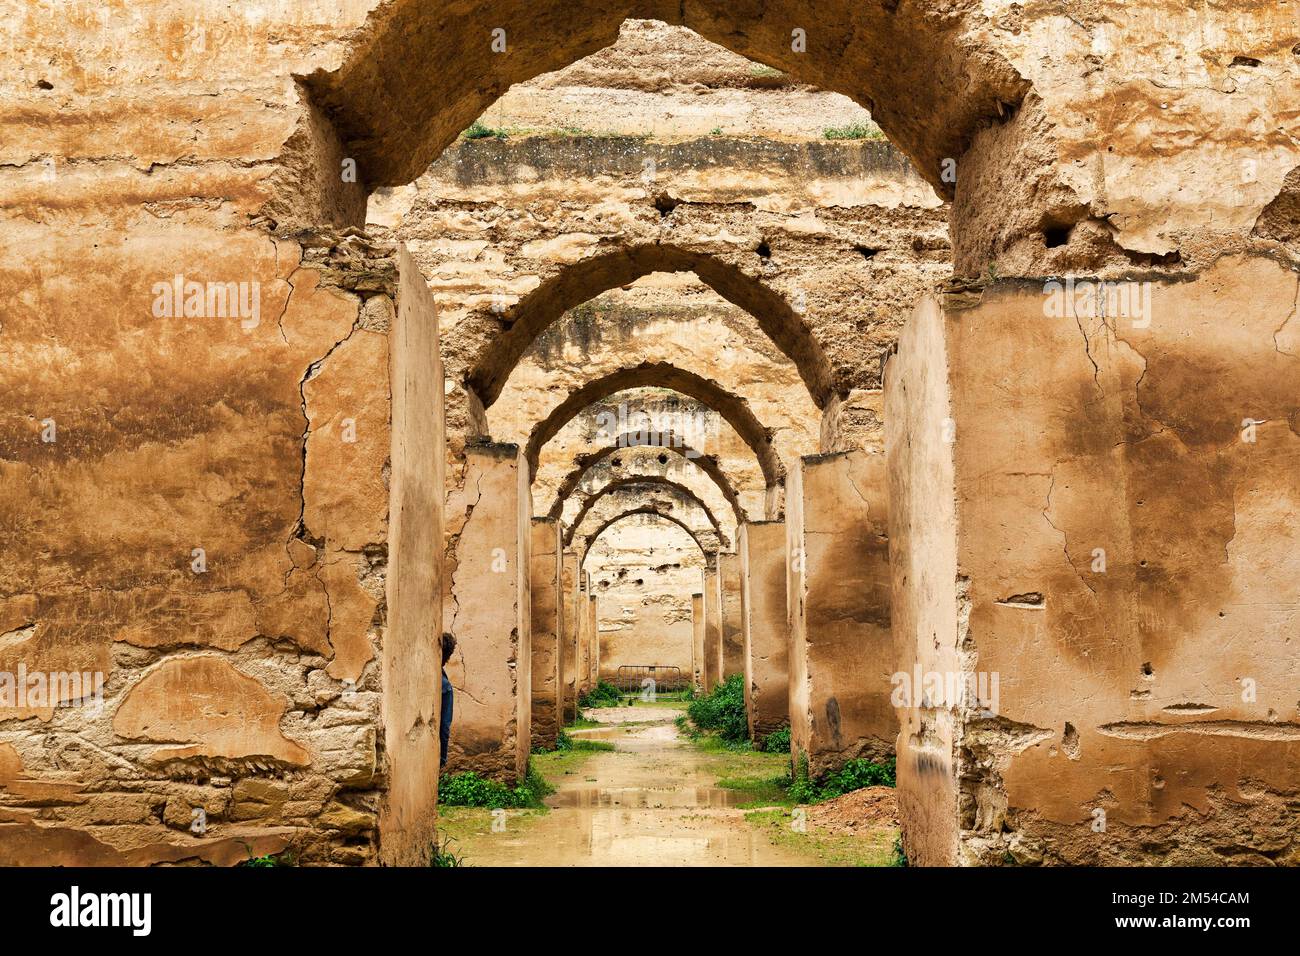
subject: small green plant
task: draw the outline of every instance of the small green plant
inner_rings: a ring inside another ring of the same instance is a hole
[[[438,796],[440,805],[500,809],[541,808],[543,798],[553,792],[552,788],[531,765],[525,778],[512,787],[481,777],[474,770],[440,778]]]
[[[240,841],[248,855],[247,859],[239,862],[236,866],[241,867],[286,867],[297,866],[297,853],[291,848],[282,851],[278,854],[268,854],[255,857],[252,853],[251,847],[248,843]]]
[[[797,772],[794,776],[788,794],[798,803],[814,803],[828,800],[859,789],[872,786],[894,787],[896,783],[895,761],[892,757],[883,764],[860,758],[847,761],[840,769],[823,775],[816,780],[810,780],[806,755],[801,755]]]
[[[908,867],[909,863],[907,859],[903,845],[901,832],[895,839],[893,846],[892,853],[891,866],[896,867]]]
[[[471,126],[462,133],[463,138],[471,140],[495,137],[499,140],[504,140],[507,136],[506,130],[495,129],[488,127],[477,120]]]
[[[701,730],[716,731],[724,741],[737,742],[748,740],[748,724],[744,694],[744,675],[734,674],[715,687],[711,693],[693,700],[688,706],[687,713],[692,723]]]
[[[431,848],[428,867],[433,868],[461,867],[465,866],[463,859],[452,851],[450,845],[455,842],[452,838],[446,837],[441,842],[435,841]]]
[[[722,135],[722,131],[721,127],[715,127],[710,131],[710,135],[714,136],[718,136]]]
[[[581,695],[578,702],[580,708],[604,708],[615,707],[621,704],[623,695],[618,689],[608,682],[601,680],[597,685]]]
[[[824,137],[829,140],[884,140],[884,134],[876,126],[869,124],[853,124],[845,126],[824,128],[823,133]]]
[[[789,753],[791,744],[791,731],[788,725],[769,734],[764,738],[760,749],[769,753]]]

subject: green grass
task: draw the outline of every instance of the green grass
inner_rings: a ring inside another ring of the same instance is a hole
[[[467,771],[450,776],[444,776],[439,780],[438,801],[440,806],[455,806],[500,809],[544,808],[543,798],[555,791],[530,760],[527,776],[513,787],[480,777],[476,771]]]
[[[896,783],[895,762],[893,758],[882,764],[859,758],[847,761],[840,769],[824,775],[815,780],[809,780],[806,757],[801,757],[799,765],[799,770],[790,786],[790,795],[796,802],[807,804],[822,802],[865,787],[876,786],[894,787]]]
[[[742,793],[746,799],[739,805],[744,809],[772,807],[788,807],[796,805],[788,791],[790,780],[788,774],[772,776],[744,776],[719,778],[716,782],[717,787]]]
[[[461,867],[466,865],[460,856],[453,852],[451,845],[456,842],[453,838],[444,836],[440,841],[435,841],[431,849],[428,868],[442,868]]]
[[[853,124],[845,126],[824,128],[823,133],[824,137],[829,140],[884,140],[885,136],[880,129],[870,124]]]
[[[868,836],[834,836],[794,830],[793,810],[785,808],[749,810],[745,815],[746,821],[761,830],[773,844],[813,855],[821,865],[855,867],[884,867],[897,865],[895,849],[898,833],[894,827],[884,827]]]

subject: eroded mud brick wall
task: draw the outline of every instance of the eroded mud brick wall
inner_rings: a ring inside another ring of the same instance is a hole
[[[562,694],[561,678],[562,588],[562,560],[561,529],[554,519],[534,517],[532,523],[530,595],[531,612],[530,651],[532,663],[531,676],[532,707],[531,730],[533,748],[554,749],[560,726],[557,722],[560,713]]]
[[[807,758],[809,772],[814,778],[857,757],[883,761],[892,755],[897,724],[889,695],[894,656],[890,626],[890,573],[887,529],[888,513],[884,455],[855,451],[802,458],[787,490],[787,531],[788,541],[792,749],[796,760]]]
[[[457,639],[457,649],[446,671],[457,693],[446,773],[473,770],[483,776],[511,782],[524,776],[530,747],[531,679],[530,559],[532,512],[527,467],[516,445],[481,443],[465,448],[465,482],[463,488],[449,497],[447,507],[447,538],[455,547],[448,564],[452,596],[445,613],[446,627]]]
[[[758,740],[790,723],[789,621],[787,614],[787,585],[786,528],[783,522],[748,522],[741,527],[739,556],[742,582],[742,621],[744,644],[744,670],[748,719],[751,738]]]
[[[1297,274],[1269,257],[1227,257],[1193,282],[1154,285],[1139,310],[1089,314],[1082,294],[1061,314],[1053,289],[1006,282],[985,291],[980,301],[925,302],[912,320],[887,376],[898,637],[911,654],[901,671],[958,669],[976,694],[957,698],[933,691],[911,703],[899,742],[899,779],[908,848],[921,862],[1218,863],[1295,862],[1296,835],[1293,799],[1300,773],[1300,732],[1294,691],[1300,666],[1290,648],[1300,604],[1300,553],[1293,544],[1300,505],[1300,331],[1296,327]],[[1013,340],[1023,345],[1015,375],[993,361]]]
[[[101,296],[121,328],[139,328],[140,352],[117,361],[138,370],[94,400],[92,372],[38,395],[33,381],[7,392],[23,407],[43,408],[47,442],[36,425],[6,451],[6,512],[27,523],[26,544],[46,553],[5,547],[9,595],[3,604],[4,671],[85,673],[89,678],[81,704],[61,694],[42,706],[10,708],[0,744],[7,811],[1,842],[5,863],[118,864],[199,860],[220,864],[291,847],[304,862],[364,863],[377,859],[382,814],[390,859],[418,860],[420,840],[432,833],[437,731],[403,737],[430,717],[429,704],[414,689],[430,665],[423,622],[438,608],[438,552],[431,545],[441,503],[436,315],[421,276],[394,252],[351,243],[328,249],[209,235],[171,223],[140,248],[118,250],[126,295]],[[72,321],[79,311],[47,289],[38,307],[70,347],[85,348],[101,333]],[[247,314],[206,315],[208,282],[176,277],[219,277],[244,286]],[[33,509],[52,492],[78,504],[79,513]],[[122,408],[153,409],[129,428],[120,425]],[[385,700],[380,647],[384,666],[403,665]],[[402,513],[389,516],[389,483],[400,495]],[[380,745],[386,728],[398,744],[386,754]]]

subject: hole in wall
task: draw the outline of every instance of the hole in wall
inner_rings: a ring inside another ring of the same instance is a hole
[[[765,240],[759,243],[755,250],[756,254],[761,258],[766,259],[770,258],[771,254],[771,248]]]

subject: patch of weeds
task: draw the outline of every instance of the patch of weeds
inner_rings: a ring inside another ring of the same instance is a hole
[[[492,138],[503,140],[507,138],[507,132],[502,129],[495,129],[488,127],[477,120],[461,134],[463,138],[469,140]]]
[[[827,140],[884,140],[885,136],[879,128],[871,124],[852,124],[846,126],[825,128],[822,133]]]
[[[679,733],[688,739],[694,741],[698,740],[703,736],[703,732],[698,729],[688,720],[687,716],[683,714],[676,717],[674,723]]]
[[[455,841],[449,837],[445,837],[440,841],[435,840],[431,848],[428,867],[433,868],[461,867],[466,865],[461,857],[452,851],[451,846]]]
[[[745,704],[743,675],[734,674],[716,686],[710,694],[693,700],[686,711],[692,723],[701,730],[716,731],[721,738],[727,741],[736,742],[748,740],[748,723]]]
[[[622,702],[623,694],[611,684],[603,680],[598,682],[596,686],[581,695],[578,702],[579,708],[608,708],[620,706]]]
[[[576,718],[563,729],[567,730],[592,729],[604,726],[601,722],[589,719],[579,712]]]
[[[495,781],[482,778],[474,771],[467,771],[451,776],[443,776],[439,782],[438,801],[440,805],[501,809],[544,808],[543,798],[553,792],[553,788],[530,763],[527,775],[512,788]]]
[[[239,867],[293,867],[298,865],[298,855],[296,850],[291,847],[284,850],[277,854],[270,854],[254,857],[252,853],[251,847],[248,843],[241,841],[249,857],[235,865]]]
[[[823,775],[816,780],[809,780],[807,756],[801,755],[798,768],[789,790],[790,795],[797,803],[806,804],[822,802],[865,787],[878,786],[894,787],[896,783],[895,759],[891,758],[882,764],[861,758],[848,761],[838,770]]]
[[[714,127],[710,132],[710,136],[718,136],[722,135],[723,130],[719,127]]]
[[[789,753],[791,744],[791,728],[787,725],[764,736],[760,749],[768,753]]]
[[[893,847],[893,858],[890,865],[894,867],[908,867],[909,863],[906,856],[900,832],[895,839]]]

